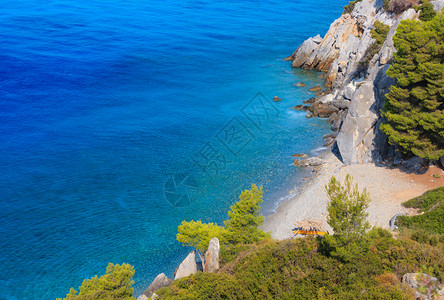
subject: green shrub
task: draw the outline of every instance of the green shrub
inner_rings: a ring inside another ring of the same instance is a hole
[[[132,295],[134,290],[131,285],[135,282],[132,279],[135,273],[134,269],[130,264],[115,265],[110,263],[106,270],[106,274],[100,277],[95,276],[94,278],[84,280],[82,284],[79,288],[79,293],[72,287],[69,294],[67,294],[65,300],[73,299],[80,300],[112,299],[121,300],[126,300],[135,299]]]
[[[344,9],[343,14],[352,13],[352,11],[353,11],[356,4],[357,3],[363,1],[361,0],[355,0],[353,1],[349,1],[349,4],[343,7]]]
[[[420,12],[419,19],[422,21],[429,21],[433,19],[437,14],[435,10],[434,11],[434,6],[430,3],[429,2],[425,2],[418,8],[420,8]]]
[[[387,10],[389,9],[389,5],[391,0],[384,0],[383,7],[386,11]]]
[[[359,64],[364,67],[367,68],[370,60],[374,57],[375,54],[379,53],[387,37],[388,33],[391,27],[377,20],[373,23],[373,27],[371,31],[371,37],[376,40],[366,49],[366,51],[360,61]]]
[[[438,187],[440,188],[433,189],[428,191],[422,195],[409,200],[401,204],[405,207],[410,208],[414,208],[418,209],[422,212],[428,211],[429,209],[439,203],[442,203],[444,200],[444,187]]]
[[[402,242],[395,240],[387,230],[374,228],[370,231],[372,250],[360,258],[348,262],[344,262],[324,255],[318,251],[319,241],[312,237],[279,241],[262,241],[241,255],[233,262],[227,265],[217,274],[199,273],[175,282],[171,287],[165,288],[157,292],[161,299],[414,299],[412,291],[397,279],[405,273],[395,273],[395,267],[402,266],[399,270],[408,272],[419,271],[421,265],[430,266],[436,263],[433,273],[443,266],[438,263],[439,249],[429,247],[425,252],[418,248],[418,243],[410,241],[406,244],[412,251],[406,250]],[[424,264],[424,259],[430,261]]]

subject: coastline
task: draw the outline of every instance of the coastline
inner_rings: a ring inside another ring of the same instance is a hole
[[[322,153],[317,157],[324,159],[326,163],[318,168],[314,175],[306,183],[301,183],[297,193],[280,203],[275,213],[266,216],[262,229],[271,233],[272,238],[281,240],[293,237],[292,229],[295,222],[303,220],[323,220],[324,228],[333,233],[326,221],[328,199],[324,187],[333,175],[343,182],[346,175],[350,174],[358,185],[359,190],[366,188],[370,195],[371,201],[368,211],[370,224],[389,229],[389,220],[397,213],[411,213],[408,209],[404,208],[401,203],[418,196],[430,189],[444,185],[444,178],[434,178],[433,174],[442,174],[442,170],[434,166],[430,167],[426,173],[421,175],[405,173],[397,169],[378,166],[373,163],[349,165],[345,165],[330,151]]]

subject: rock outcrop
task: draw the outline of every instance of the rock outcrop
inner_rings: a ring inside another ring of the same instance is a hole
[[[382,121],[380,112],[383,107],[386,94],[395,81],[385,75],[390,66],[395,49],[393,43],[393,37],[400,22],[406,19],[414,19],[418,17],[418,13],[413,9],[409,9],[397,17],[388,13],[382,8],[384,0],[363,0],[356,3],[355,7],[351,14],[345,14],[332,23],[324,38],[319,42],[319,37],[307,39],[292,55],[292,66],[322,71],[326,71],[324,86],[331,87],[323,92],[324,96],[318,96],[309,109],[308,117],[327,117],[333,131],[337,131],[336,146],[345,164],[351,164],[373,162],[379,162],[386,156],[390,149],[388,145],[386,136],[379,130],[379,126]],[[368,63],[368,67],[364,67],[364,61],[367,50],[374,41],[371,36],[371,31],[376,20],[391,27],[386,40],[379,52],[372,57]],[[437,0],[432,3],[437,8],[444,6],[444,0]]]
[[[205,255],[205,272],[213,273],[218,271],[219,269],[219,259],[220,247],[219,240],[216,236],[210,240],[209,244],[208,249]]]
[[[156,276],[156,277],[146,290],[144,291],[143,295],[139,296],[136,300],[144,300],[150,298],[153,293],[159,289],[163,287],[170,286],[173,281],[172,279],[168,279],[166,275],[162,273]]]
[[[411,288],[415,291],[415,298],[423,300],[435,299],[435,295],[437,294],[441,296],[442,292],[442,287],[438,283],[438,279],[427,274],[423,273],[408,273],[403,275],[402,282]]]
[[[175,274],[175,280],[188,276],[197,272],[197,265],[195,259],[195,251],[192,251],[179,266]]]

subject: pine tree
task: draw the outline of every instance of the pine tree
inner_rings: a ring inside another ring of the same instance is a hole
[[[367,220],[368,214],[366,211],[371,200],[365,188],[362,192],[359,192],[357,184],[353,184],[351,175],[347,175],[343,184],[333,176],[330,181],[325,187],[329,201],[327,207],[328,215],[327,222],[332,228],[334,232],[333,236],[326,235],[323,240],[323,244],[328,250],[329,254],[336,256],[346,261],[351,260],[368,250],[368,242],[366,234],[371,225]]]
[[[229,219],[224,222],[225,227],[227,230],[227,241],[233,244],[247,244],[256,242],[269,236],[260,229],[258,227],[263,224],[264,218],[260,211],[260,203],[262,203],[263,192],[262,187],[259,188],[253,184],[251,190],[244,190],[239,197],[240,200],[230,207],[231,210],[228,213]]]
[[[393,63],[386,74],[391,77],[397,79],[397,83],[391,87],[390,91],[386,96],[387,100],[383,112],[386,122],[381,125],[381,129],[388,137],[390,143],[397,146],[403,152],[432,160],[436,160],[444,154],[444,38],[444,16],[440,14],[428,22],[406,20],[401,22],[394,37],[394,45],[397,51],[394,55]]]

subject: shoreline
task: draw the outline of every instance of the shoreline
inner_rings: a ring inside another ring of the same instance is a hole
[[[400,204],[410,199],[421,195],[430,189],[444,185],[443,171],[435,166],[431,166],[427,172],[421,175],[405,173],[396,168],[390,168],[383,166],[378,166],[373,163],[349,165],[344,165],[329,149],[317,156],[327,162],[323,165],[312,169],[317,170],[308,181],[299,183],[298,190],[294,195],[279,203],[276,212],[266,216],[262,228],[265,232],[270,232],[272,237],[279,240],[293,237],[292,229],[295,222],[303,220],[322,220],[325,229],[332,233],[331,229],[326,222],[328,199],[324,187],[333,175],[342,182],[347,174],[351,175],[361,191],[366,188],[370,195],[371,201],[368,211],[368,219],[371,225],[388,229],[390,219],[397,213],[412,213]],[[434,178],[432,174],[440,174],[442,178]]]

